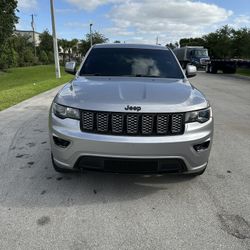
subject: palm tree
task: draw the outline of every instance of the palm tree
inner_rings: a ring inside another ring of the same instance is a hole
[[[72,54],[73,58],[76,58],[78,54],[78,39],[71,39],[73,40],[69,41],[69,48],[70,46],[69,53],[69,58],[71,61],[71,56]]]
[[[59,42],[59,46],[62,48],[63,58],[63,64],[65,64],[66,54],[67,53],[69,53],[69,47],[70,49],[69,42],[69,41],[65,39],[61,39]]]

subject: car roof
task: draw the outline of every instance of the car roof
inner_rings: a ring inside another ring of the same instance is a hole
[[[101,44],[96,44],[92,47],[95,48],[130,48],[145,49],[149,49],[166,50],[170,50],[167,47],[158,45],[141,44],[134,44],[118,43],[105,43]]]

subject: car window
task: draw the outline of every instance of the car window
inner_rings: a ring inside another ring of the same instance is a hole
[[[87,58],[80,71],[80,75],[86,75],[109,76],[119,76],[150,77],[173,78],[184,78],[182,71],[172,53],[168,50],[145,49],[123,48],[93,48]]]

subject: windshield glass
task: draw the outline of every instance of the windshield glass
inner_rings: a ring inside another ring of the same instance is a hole
[[[207,57],[208,56],[208,52],[207,49],[198,49],[200,50],[195,50],[195,54],[194,52],[195,56],[199,57],[203,57],[206,56]]]
[[[121,76],[144,77],[150,77],[173,78],[184,78],[182,71],[171,52],[168,50],[146,49],[122,48],[93,48],[87,58],[81,69],[80,74],[82,76],[86,75],[107,76]]]

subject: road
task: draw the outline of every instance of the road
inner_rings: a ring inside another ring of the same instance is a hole
[[[214,142],[207,172],[202,176],[195,178],[174,175],[152,176],[124,175],[93,173],[61,175],[53,171],[50,159],[50,148],[48,140],[48,108],[57,89],[41,94],[4,111],[0,112],[0,249],[115,249],[225,249],[250,249],[250,81],[229,76],[206,74],[202,72],[190,81],[206,94],[212,103],[215,120],[215,129]]]

